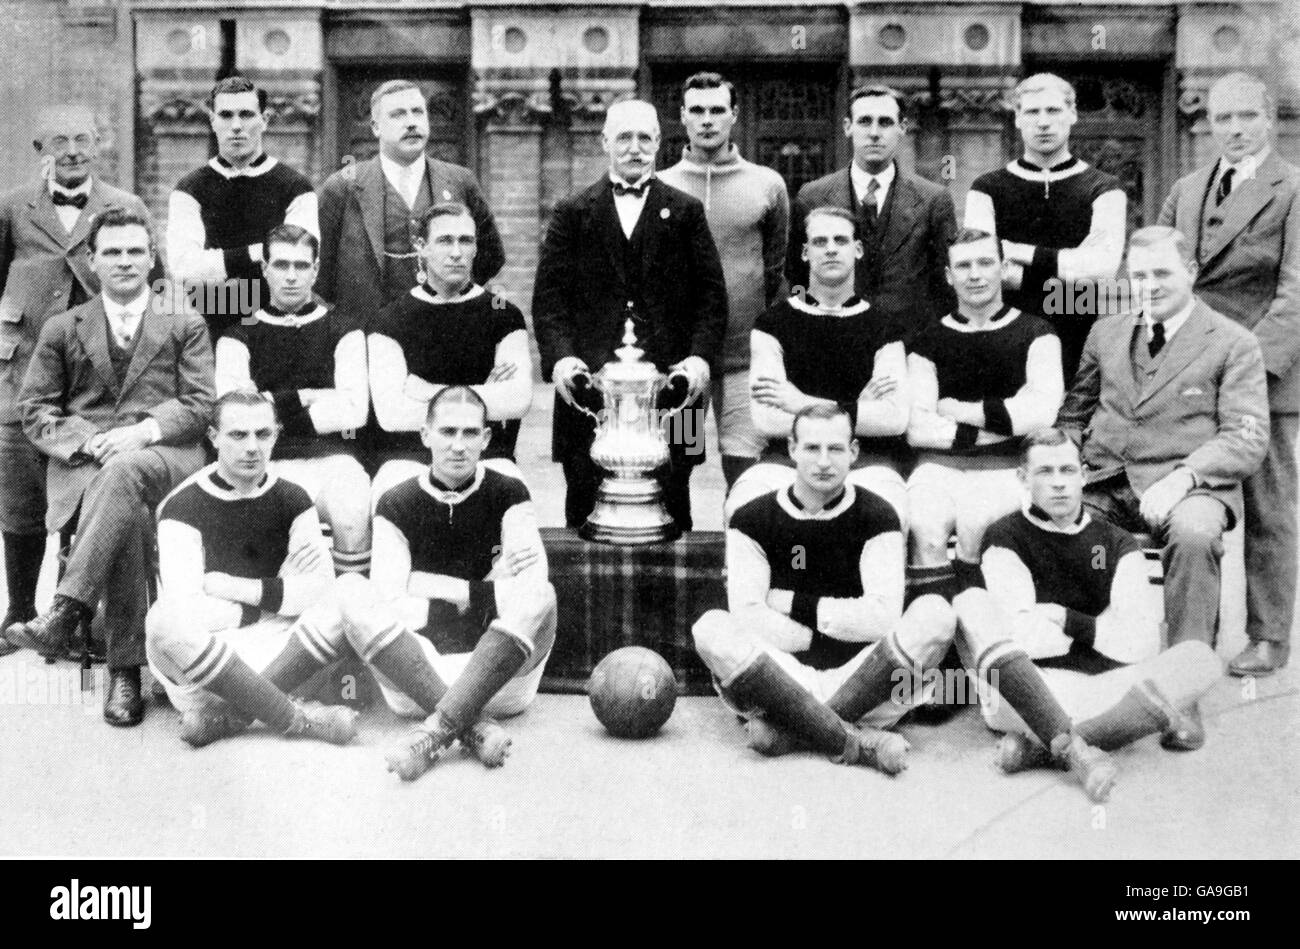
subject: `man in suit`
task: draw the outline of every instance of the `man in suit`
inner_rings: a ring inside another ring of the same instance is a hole
[[[852,141],[854,156],[851,166],[804,185],[799,191],[791,217],[791,235],[788,243],[786,273],[791,289],[808,287],[807,265],[801,256],[805,239],[805,218],[811,209],[824,206],[842,207],[856,214],[865,254],[856,271],[856,293],[870,304],[880,319],[901,320],[905,326],[917,326],[953,311],[957,302],[944,277],[948,248],[957,230],[953,200],[945,188],[903,170],[895,158],[907,129],[901,93],[883,86],[866,86],[852,92],[843,134]]]
[[[1273,103],[1262,81],[1238,72],[1219,79],[1209,91],[1209,122],[1222,154],[1216,161],[1177,181],[1162,210],[1160,220],[1192,237],[1199,269],[1194,289],[1205,303],[1253,332],[1263,352],[1267,374],[1271,441],[1262,467],[1243,482],[1248,645],[1228,666],[1233,675],[1267,676],[1288,661],[1297,586],[1297,432],[1300,422],[1300,170],[1282,160],[1271,147]]]
[[[282,223],[294,224],[315,235],[319,234],[317,197],[311,183],[302,173],[266,154],[262,141],[270,118],[267,92],[243,76],[230,76],[215,83],[208,100],[210,124],[217,141],[218,156],[181,178],[169,198],[166,246],[171,276],[191,294],[191,300],[208,322],[213,344],[225,328],[252,316],[270,293],[262,277],[263,245],[267,233]]]
[[[1187,238],[1169,227],[1147,227],[1132,235],[1128,256],[1129,277],[1140,289],[1142,312],[1101,318],[1090,331],[1076,378],[1057,421],[1081,449],[1086,470],[1085,504],[1090,512],[1132,532],[1152,532],[1163,538],[1165,616],[1170,646],[1191,639],[1213,644],[1219,610],[1222,534],[1241,513],[1240,482],[1256,471],[1268,448],[1268,410],[1263,358],[1254,335],[1193,297],[1196,270]]]
[[[99,292],[99,283],[84,247],[94,217],[110,209],[128,209],[145,217],[144,204],[133,195],[102,182],[94,172],[100,143],[92,111],[84,106],[64,105],[47,108],[41,113],[34,147],[41,160],[41,179],[0,195],[0,529],[3,533],[7,607],[0,629],[0,656],[13,650],[2,634],[9,625],[34,618],[36,586],[45,550],[45,460],[22,431],[18,400],[22,378],[46,319],[81,303]]]
[[[47,321],[27,370],[20,396],[24,431],[48,459],[48,531],[77,531],[51,610],[36,619],[8,627],[8,639],[50,656],[61,653],[81,621],[89,619],[103,595],[110,679],[103,716],[112,725],[135,725],[143,718],[139,668],[145,661],[146,574],[157,506],[175,485],[199,468],[205,460],[201,440],[213,402],[213,357],[204,320],[188,309],[179,291],[147,285],[147,276],[156,251],[152,232],[144,216],[116,208],[99,216],[85,239],[103,291],[91,300]]]
[[[371,96],[371,126],[380,146],[377,157],[347,166],[327,179],[321,190],[321,257],[317,293],[345,316],[364,324],[369,315],[410,292],[417,284],[418,248],[412,243],[422,217],[435,204],[454,201],[468,206],[477,226],[478,253],[474,263],[473,281],[485,287],[505,261],[501,239],[490,211],[470,170],[426,155],[430,127],[424,95],[412,81],[393,80],[380,85]]]
[[[562,464],[566,480],[566,524],[580,527],[593,509],[603,471],[589,458],[595,425],[577,406],[578,400],[592,395],[577,388],[582,374],[598,372],[621,344],[626,319],[631,317],[643,356],[662,371],[681,370],[687,378],[685,399],[694,404],[673,422],[668,470],[659,472],[667,511],[682,529],[690,530],[689,480],[691,469],[704,460],[704,408],[701,401],[719,357],[727,316],[727,295],[721,263],[701,202],[654,177],[654,162],[660,139],[657,112],[647,101],[631,100],[614,104],[607,113],[601,144],[609,159],[609,175],[556,205],[540,254],[532,307],[544,378],[550,377],[556,387],[552,444],[553,458]]]

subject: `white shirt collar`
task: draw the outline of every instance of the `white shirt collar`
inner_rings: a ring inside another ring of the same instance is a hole
[[[68,188],[57,183],[53,177],[49,178],[47,182],[48,192],[52,195],[57,192],[70,196],[80,195],[82,194],[89,195],[93,185],[93,176],[88,176],[81,184],[73,188]]]
[[[1022,503],[1021,510],[1026,519],[1036,526],[1046,531],[1067,534],[1076,534],[1082,531],[1091,521],[1090,515],[1085,508],[1081,511],[1079,519],[1066,527],[1059,527],[1049,518],[1040,517],[1035,515],[1032,500],[1026,498]]]
[[[654,170],[652,169],[635,182],[630,183],[619,177],[611,170],[608,175],[610,183],[622,185],[629,187],[640,187],[648,182],[654,176]],[[628,194],[621,197],[631,197]]]
[[[1179,313],[1164,321],[1166,345],[1188,319],[1195,304],[1194,297]],[[1151,339],[1153,323],[1148,314],[1144,312],[1143,319],[1146,326],[1148,339]]]
[[[425,175],[426,163],[426,157],[423,152],[410,165],[401,165],[380,152],[379,157],[381,168],[386,178],[398,192],[407,197],[405,189],[414,182],[418,194],[418,183]]]
[[[147,285],[138,296],[125,304],[119,304],[111,300],[105,293],[101,293],[102,301],[106,312],[111,319],[119,322],[125,318],[141,318],[148,308],[150,291]]]
[[[865,199],[869,182],[874,177],[878,182],[878,206],[883,206],[884,198],[896,176],[896,163],[892,162],[884,171],[874,175],[864,170],[854,161],[851,165],[850,173],[856,197],[860,200]]]
[[[1216,180],[1220,179],[1231,167],[1235,172],[1234,188],[1238,182],[1254,178],[1260,165],[1264,163],[1269,155],[1271,147],[1267,146],[1257,154],[1244,156],[1240,161],[1234,164],[1229,163],[1225,158],[1221,158],[1219,172]]]

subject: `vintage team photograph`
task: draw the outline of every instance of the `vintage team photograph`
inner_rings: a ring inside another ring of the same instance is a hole
[[[1259,860],[1300,855],[1300,680],[1289,662],[1297,600],[1300,397],[1300,1],[840,0],[0,0],[0,591],[0,858]],[[1094,911],[1248,921],[1251,897],[1232,875],[1169,881],[1133,872]],[[49,919],[148,919],[148,905],[68,880],[50,896]]]

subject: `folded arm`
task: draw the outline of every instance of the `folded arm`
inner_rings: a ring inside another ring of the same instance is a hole
[[[787,652],[801,652],[809,647],[812,637],[812,630],[768,605],[771,575],[768,561],[760,545],[742,531],[732,528],[726,531],[726,557],[728,602],[730,611],[743,626],[774,646]]]

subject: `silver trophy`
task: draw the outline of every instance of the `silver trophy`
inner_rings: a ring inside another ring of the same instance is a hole
[[[637,346],[631,317],[625,323],[624,345],[616,350],[617,359],[607,363],[594,377],[587,373],[580,373],[603,397],[604,409],[598,414],[579,405],[581,411],[596,420],[597,430],[591,449],[592,460],[608,472],[599,487],[594,510],[578,533],[586,540],[628,546],[652,544],[676,539],[682,532],[663,507],[661,484],[649,474],[669,461],[669,448],[662,424],[684,409],[687,402],[662,414],[656,405],[659,392],[675,376],[687,377],[680,369],[666,376],[643,357],[643,350]]]

